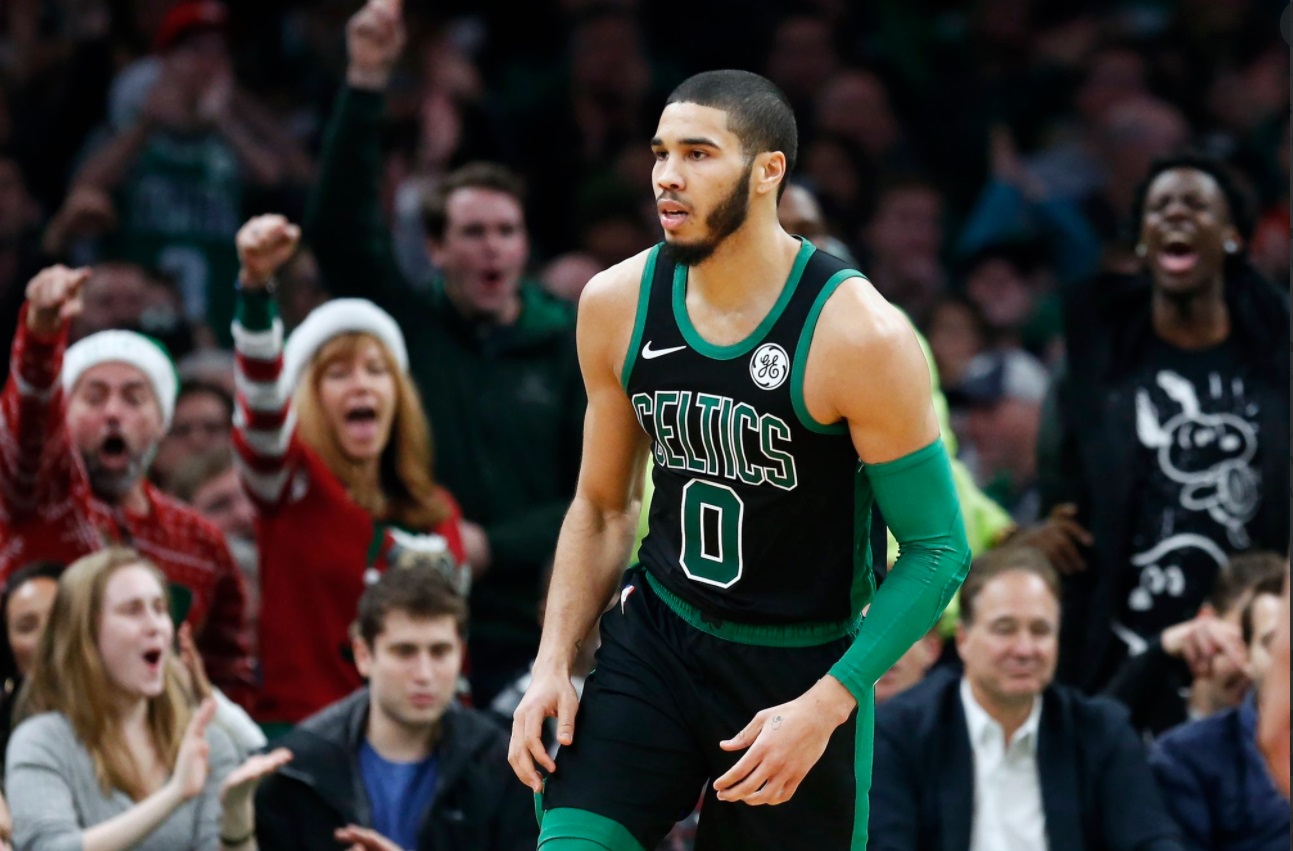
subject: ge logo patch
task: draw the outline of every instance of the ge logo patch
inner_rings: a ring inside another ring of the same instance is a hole
[[[790,367],[788,356],[783,348],[773,343],[765,343],[756,349],[751,358],[749,368],[752,381],[762,389],[771,390],[780,386],[789,375]]]

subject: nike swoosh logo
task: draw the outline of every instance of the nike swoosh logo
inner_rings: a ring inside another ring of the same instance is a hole
[[[680,351],[685,350],[687,346],[683,345],[661,349],[651,349],[651,341],[648,341],[641,351],[641,356],[645,359],[649,360]]]

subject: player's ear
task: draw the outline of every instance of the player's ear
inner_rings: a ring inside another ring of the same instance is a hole
[[[779,151],[760,153],[756,158],[753,175],[755,193],[775,195],[781,183],[788,179],[785,154]]]

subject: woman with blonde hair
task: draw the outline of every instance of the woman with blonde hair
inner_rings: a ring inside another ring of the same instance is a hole
[[[20,851],[189,851],[209,851],[217,847],[255,849],[253,795],[258,780],[290,759],[287,751],[253,757],[238,767],[232,742],[210,723],[216,708],[210,699],[193,711],[175,674],[172,644],[174,633],[164,575],[133,550],[111,548],[79,559],[61,577],[49,621],[39,641],[33,667],[19,700],[18,713],[22,720],[12,735],[7,754],[6,784],[14,825],[14,847]]]
[[[262,688],[257,717],[269,731],[297,722],[358,689],[363,681],[348,654],[350,629],[363,588],[391,563],[395,547],[415,549],[437,558],[463,591],[469,574],[461,542],[460,513],[450,495],[432,479],[430,436],[420,400],[408,374],[405,341],[394,318],[362,299],[338,299],[314,309],[285,344],[273,292],[273,274],[295,252],[301,232],[281,216],[262,216],[247,222],[236,237],[241,266],[235,336],[238,394],[234,439],[240,475],[259,509],[257,525],[263,615],[260,622]]]

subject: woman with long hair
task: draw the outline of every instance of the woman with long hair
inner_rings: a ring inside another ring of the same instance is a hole
[[[363,588],[390,564],[396,546],[434,555],[464,591],[467,577],[457,505],[432,479],[430,438],[423,408],[408,373],[406,344],[395,320],[368,301],[344,298],[314,309],[283,346],[283,330],[273,293],[273,274],[294,253],[301,233],[281,216],[262,216],[248,222],[236,236],[241,268],[237,316],[234,327],[239,395],[234,437],[243,483],[258,505],[257,540],[260,553],[262,689],[257,718],[268,730],[297,722],[359,688],[363,682],[349,655],[350,629]]]
[[[6,786],[14,822],[14,847],[23,851],[116,851],[129,848],[144,851],[209,851],[215,847],[255,849],[253,795],[257,781],[290,758],[286,751],[254,757],[238,767],[233,746],[224,734],[208,726],[216,708],[210,699],[193,711],[175,674],[172,647],[174,632],[164,574],[134,551],[113,547],[79,559],[61,577],[48,624],[39,641],[32,669],[18,702],[18,722],[7,752]]]

